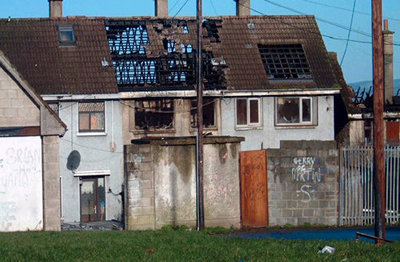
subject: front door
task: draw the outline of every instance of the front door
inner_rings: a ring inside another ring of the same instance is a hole
[[[247,227],[264,227],[268,225],[268,202],[267,179],[267,154],[266,150],[259,150],[255,151],[248,151],[240,152],[241,201],[242,226]]]
[[[81,178],[80,191],[80,204],[81,218],[81,222],[101,221],[105,220],[105,196],[104,177],[92,177],[88,178]]]

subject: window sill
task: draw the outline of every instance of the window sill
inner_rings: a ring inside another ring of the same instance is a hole
[[[255,130],[262,130],[263,128],[263,126],[236,126],[236,128],[234,128],[238,131],[242,131]]]
[[[280,126],[275,125],[275,129],[314,129],[319,125],[304,125],[298,124],[300,125],[278,125]]]
[[[149,130],[136,130],[137,129],[129,131],[135,134],[157,134],[172,133],[176,133],[176,130],[174,129],[165,129]]]
[[[78,132],[77,135],[79,137],[97,136],[107,136],[107,133],[105,132]]]

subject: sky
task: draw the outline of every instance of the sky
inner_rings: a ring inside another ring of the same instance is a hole
[[[371,5],[371,0],[251,0],[252,15],[287,15],[304,14],[315,15],[328,51],[337,52],[339,62],[343,60],[342,67],[347,83],[372,80],[372,72]],[[126,16],[154,16],[154,0],[63,0],[63,16],[74,16],[78,15],[91,16],[109,16],[113,17]],[[48,17],[48,0],[0,0],[0,18]],[[394,32],[394,78],[400,78],[400,0],[382,0],[384,18],[389,20],[389,29]],[[203,16],[235,15],[235,0],[203,0]],[[169,16],[196,16],[196,0],[169,0]],[[352,11],[355,2],[355,8],[348,46],[346,51],[346,45],[353,12]]]

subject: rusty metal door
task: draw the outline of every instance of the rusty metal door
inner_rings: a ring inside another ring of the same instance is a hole
[[[267,150],[258,150],[256,151],[248,151],[240,152],[240,170],[241,192],[241,205],[242,227],[263,227],[268,225],[268,207],[267,172]]]

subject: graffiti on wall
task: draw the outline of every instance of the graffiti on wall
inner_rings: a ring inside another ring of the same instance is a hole
[[[42,172],[42,150],[41,146],[42,142],[40,137],[9,137],[0,139],[0,231],[36,230],[40,230],[42,226],[41,221],[43,221]]]
[[[302,202],[307,203],[313,199],[314,195],[317,190],[317,184],[323,182],[324,175],[326,175],[327,171],[326,167],[322,166],[320,158],[314,157],[295,157],[292,162],[293,166],[291,170],[291,177],[293,182],[300,182],[298,190],[296,192],[298,197]]]

